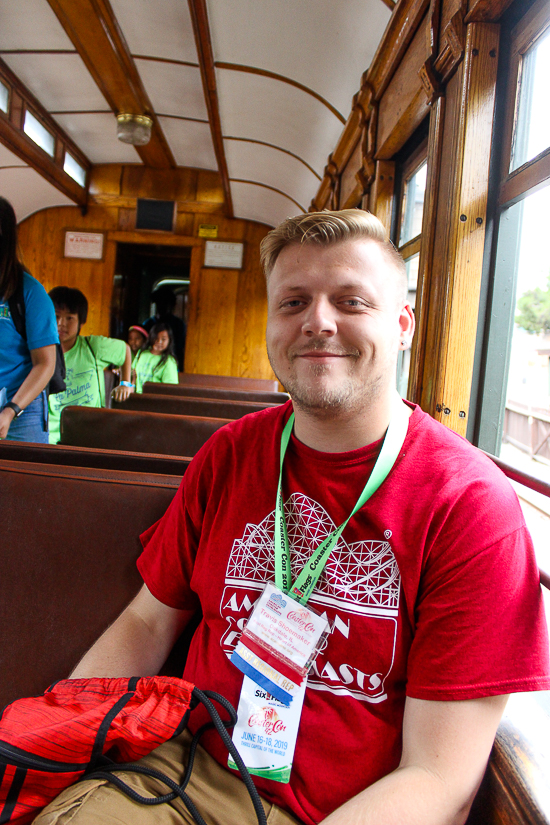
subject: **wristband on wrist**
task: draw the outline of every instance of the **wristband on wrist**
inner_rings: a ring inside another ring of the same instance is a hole
[[[6,403],[3,409],[9,408],[13,410],[14,414],[14,418],[19,418],[17,417],[21,416],[24,411],[24,410],[19,407],[15,402],[9,401],[11,402]]]
[[[128,381],[119,381],[119,386],[132,388],[136,387],[134,386],[136,385]]]

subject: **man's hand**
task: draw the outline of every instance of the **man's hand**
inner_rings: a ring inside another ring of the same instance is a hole
[[[403,727],[403,752],[399,767],[393,772],[351,799],[324,820],[324,825],[463,825],[484,774],[498,725],[506,704],[508,696],[495,696],[465,701],[429,701],[407,698]]]

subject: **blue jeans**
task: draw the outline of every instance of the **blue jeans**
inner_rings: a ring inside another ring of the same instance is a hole
[[[8,431],[6,440],[40,443],[48,443],[48,402],[46,393],[44,390],[35,400],[28,405],[20,417],[13,420]]]

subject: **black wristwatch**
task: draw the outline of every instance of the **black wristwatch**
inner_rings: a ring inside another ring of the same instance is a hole
[[[20,408],[17,404],[11,401],[10,400],[3,408],[3,409],[10,408],[14,411],[15,415],[14,417],[17,418],[21,416],[24,411],[24,410]]]

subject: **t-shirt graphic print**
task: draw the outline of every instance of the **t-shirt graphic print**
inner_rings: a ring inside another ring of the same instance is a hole
[[[308,605],[327,618],[330,625],[330,635],[314,663],[308,678],[308,689],[329,692],[337,696],[349,696],[364,702],[380,703],[387,698],[385,685],[394,661],[397,634],[401,578],[395,557],[388,539],[359,541],[348,545],[343,534],[331,554]],[[220,613],[228,625],[220,643],[226,655],[230,656],[253,606],[267,582],[274,580],[274,538],[275,515],[274,510],[258,525],[248,524],[242,537],[234,541],[227,568]],[[295,579],[316,548],[337,526],[319,503],[301,493],[294,493],[284,505],[291,555],[292,578]]]

